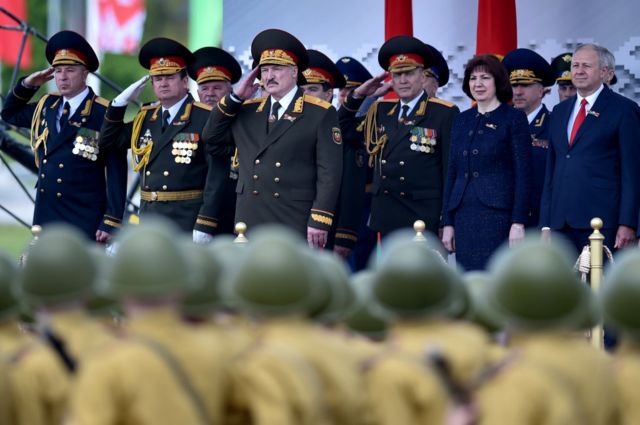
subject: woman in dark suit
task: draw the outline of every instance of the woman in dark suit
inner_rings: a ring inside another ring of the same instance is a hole
[[[466,66],[462,90],[478,104],[458,115],[453,126],[448,170],[443,203],[443,243],[450,252],[455,252],[457,262],[466,270],[484,269],[491,254],[506,240],[513,244],[524,238],[524,227],[529,209],[531,146],[526,115],[507,104],[512,99],[512,91],[506,70],[497,58],[491,55],[481,55],[471,59]]]

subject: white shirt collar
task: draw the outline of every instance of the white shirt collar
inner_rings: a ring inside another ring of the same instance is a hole
[[[168,109],[162,107],[162,113],[164,114],[164,110],[168,110],[170,115],[169,118],[169,122],[172,122],[179,111],[183,104],[186,100],[188,96],[188,94],[186,94],[182,99]]]
[[[586,110],[589,111],[597,100],[597,98],[604,88],[604,84],[601,84],[599,88],[593,93],[592,94],[585,97],[584,98],[585,100],[586,99],[588,103],[585,107]],[[579,93],[578,92],[576,100],[576,104],[578,108],[583,98]]]
[[[298,87],[294,86],[288,93],[281,98],[278,102],[281,106],[278,112],[278,119],[280,119],[284,113],[288,108],[294,97],[297,92]],[[270,108],[276,100],[270,95]]]
[[[62,113],[62,108],[64,103],[68,102],[70,107],[69,115],[67,116],[71,117],[79,107],[84,100],[89,94],[89,87],[87,86],[84,90],[75,96],[70,98],[63,97],[63,101],[60,109],[58,115],[59,117]]]
[[[535,119],[538,114],[542,109],[543,108],[543,104],[541,103],[536,109],[529,114],[527,115],[528,123],[531,124]]]
[[[407,105],[409,106],[408,115],[412,112],[419,100],[422,96],[424,93],[424,91],[421,91],[415,98],[408,102],[406,102],[402,100],[400,100],[400,107],[399,109],[398,120],[402,114],[402,106]]]

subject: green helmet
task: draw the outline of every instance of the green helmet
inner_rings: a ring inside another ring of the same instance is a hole
[[[111,292],[119,298],[128,296],[148,298],[172,294],[186,290],[189,283],[187,276],[188,270],[186,260],[179,246],[179,237],[178,232],[172,223],[160,218],[146,218],[140,225],[130,226],[121,230],[116,241],[117,250],[110,276],[109,283]]]
[[[490,269],[493,276],[493,282],[486,298],[490,307],[503,318],[506,324],[512,327],[529,329],[560,328],[575,328],[581,325],[589,305],[589,288],[579,282],[573,270],[569,249],[558,242],[547,244],[536,238],[528,238],[515,248],[504,247],[495,255],[490,264]]]
[[[362,271],[351,276],[351,284],[354,289],[356,296],[356,305],[348,313],[345,318],[345,323],[349,329],[357,333],[376,340],[384,339],[387,329],[387,323],[384,317],[371,307],[371,292],[374,273],[370,271]]]
[[[122,307],[116,298],[108,293],[108,278],[111,272],[114,263],[114,259],[106,253],[104,247],[96,244],[89,247],[89,253],[93,256],[98,272],[94,284],[92,294],[87,303],[87,309],[92,316],[97,317],[119,318],[124,316]]]
[[[0,251],[0,320],[2,320],[15,317],[19,312],[19,303],[15,293],[16,289],[17,268],[15,264],[5,252]]]
[[[485,272],[468,272],[463,277],[469,296],[470,303],[466,318],[471,321],[482,327],[489,332],[496,332],[502,329],[503,324],[500,316],[496,315],[494,311],[487,305],[486,294],[489,289],[492,282],[489,274]]]
[[[65,224],[53,224],[44,229],[36,244],[29,247],[26,263],[21,273],[20,286],[26,302],[35,306],[44,305],[52,305],[74,301],[82,301],[90,296],[97,272],[93,256],[89,253],[84,236],[77,229]]]
[[[434,235],[429,232],[424,232],[423,239],[415,240],[416,232],[409,228],[403,228],[394,231],[385,237],[381,244],[381,248],[377,254],[369,256],[368,268],[373,269],[377,267],[390,253],[393,253],[396,247],[405,245],[411,243],[425,247],[430,249],[439,255],[444,262],[447,255],[447,253],[442,244]]]
[[[630,250],[621,254],[617,262],[609,269],[602,286],[599,295],[600,302],[606,322],[623,333],[635,339],[640,339],[640,312],[638,308],[640,300],[640,253],[636,250]]]
[[[459,314],[463,311],[465,304],[464,287],[457,271],[447,265],[439,254],[422,243],[408,242],[396,246],[384,256],[373,279],[373,298],[375,303],[385,312],[396,318],[417,318],[425,316],[454,316]]]
[[[220,284],[220,280],[222,273],[222,265],[219,259],[212,254],[207,246],[194,244],[190,241],[186,241],[183,245],[183,251],[186,257],[189,270],[188,278],[192,281],[188,292],[182,302],[181,310],[186,316],[193,317],[209,316],[212,313],[221,305]]]
[[[313,252],[312,265],[315,269],[316,280],[318,285],[326,288],[326,296],[319,298],[321,302],[317,304],[310,315],[317,321],[331,323],[339,321],[342,316],[345,315],[352,306],[355,300],[355,295],[349,283],[349,273],[343,260],[339,258],[333,253],[322,251],[317,252]]]
[[[252,238],[236,272],[228,275],[229,281],[225,288],[226,294],[230,302],[241,310],[258,315],[269,315],[308,314],[317,297],[318,289],[313,281],[313,273],[308,266],[307,257],[301,253],[301,246],[281,236],[279,228],[275,228],[273,236],[264,233],[260,238]]]

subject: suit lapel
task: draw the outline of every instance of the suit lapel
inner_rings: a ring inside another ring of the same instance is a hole
[[[599,118],[598,117],[602,111],[606,109],[606,106],[609,101],[610,97],[610,92],[606,85],[605,85],[603,89],[597,98],[594,104],[586,115],[585,119],[580,127],[570,148],[574,148],[576,144],[580,142],[581,136],[590,132],[592,128],[595,124]]]
[[[258,156],[272,144],[276,142],[279,138],[289,130],[292,126],[303,118],[303,107],[304,99],[302,90],[299,87],[294,97],[281,118],[277,121],[272,129],[268,134],[259,148],[257,155]],[[268,120],[269,110],[266,115]],[[265,128],[266,126],[266,120],[265,122]]]
[[[397,113],[394,117],[397,127],[395,132],[391,133],[386,149],[388,154],[397,147],[409,143],[408,136],[412,128],[414,128],[426,115],[428,97],[424,91],[418,102],[409,115],[408,120],[409,124],[403,124],[398,122],[398,117]],[[400,102],[398,102],[398,108],[400,108]]]
[[[160,135],[155,143],[149,158],[149,164],[160,154],[158,153],[168,146],[171,146],[173,138],[189,124],[191,109],[193,105],[193,97],[189,94],[175,117],[163,134],[162,131],[162,119],[161,108],[158,112],[158,118],[154,123],[156,128],[151,130],[153,134],[158,134]]]

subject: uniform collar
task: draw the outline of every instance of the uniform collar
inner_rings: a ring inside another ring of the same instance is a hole
[[[533,111],[529,114],[527,115],[528,123],[530,124],[534,121],[538,114],[542,109],[543,108],[543,104],[541,102],[540,105]]]
[[[73,115],[80,106],[84,100],[88,95],[90,91],[88,85],[84,90],[75,96],[71,98],[63,97],[62,105],[66,102],[68,102],[70,107],[69,117],[73,116]],[[62,106],[59,111],[60,116],[62,112]]]
[[[402,100],[400,100],[399,117],[402,113],[402,108],[405,104],[409,106],[408,114],[411,114],[416,105],[424,94],[424,91],[421,91],[416,97],[408,102],[406,102]]]
[[[186,101],[189,95],[188,92],[182,99],[168,109],[163,107],[162,106],[161,116],[163,115],[165,110],[168,110],[170,115],[169,118],[169,122],[172,122],[177,115],[185,101]]]
[[[294,86],[286,95],[281,98],[278,102],[281,106],[278,112],[278,118],[280,118],[288,108],[294,97],[297,92],[298,87]],[[270,106],[275,102],[275,99],[270,95]]]

